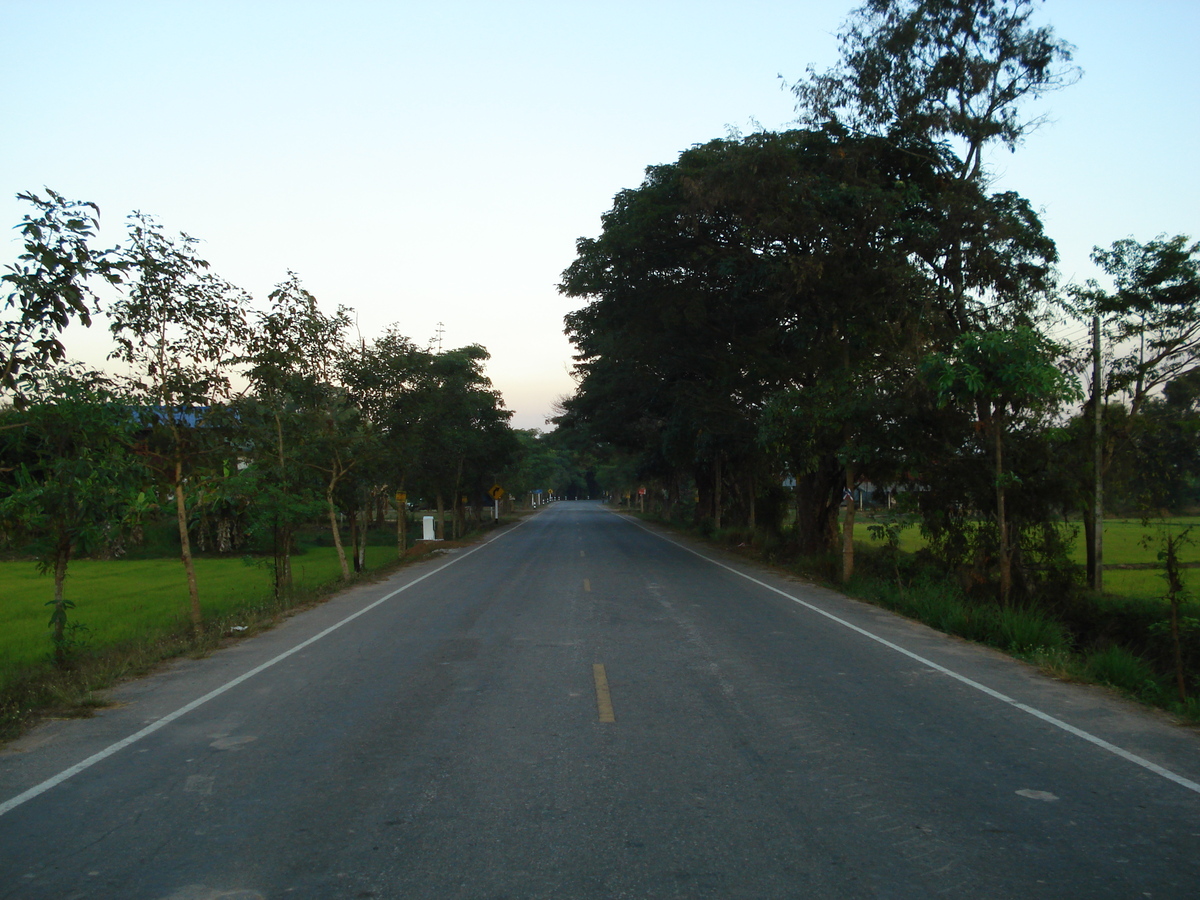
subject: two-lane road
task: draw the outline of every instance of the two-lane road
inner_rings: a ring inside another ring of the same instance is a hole
[[[91,720],[48,724],[0,754],[0,898],[187,900],[278,898],[846,898],[865,897],[1194,898],[1200,895],[1200,740],[1099,691],[1050,682],[1017,663],[833,594],[686,546],[590,503],[559,503],[485,543],[403,570],[386,583],[359,587],[256,638],[119,689],[115,706]]]

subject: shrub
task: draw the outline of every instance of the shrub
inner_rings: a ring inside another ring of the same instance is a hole
[[[1150,693],[1156,693],[1158,689],[1151,666],[1142,659],[1124,648],[1114,645],[1090,654],[1086,659],[1085,672],[1093,681],[1135,694],[1141,694],[1150,689]]]
[[[1032,608],[1013,607],[996,609],[998,647],[1016,654],[1027,655],[1040,651],[1054,651],[1068,648],[1069,641],[1066,631],[1060,624],[1048,618],[1039,610]]]

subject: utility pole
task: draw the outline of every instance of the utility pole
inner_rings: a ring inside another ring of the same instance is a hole
[[[1098,593],[1103,590],[1103,464],[1102,441],[1103,396],[1100,320],[1099,313],[1093,313],[1093,384],[1092,391],[1094,424],[1093,443],[1094,484],[1093,519],[1093,567],[1090,588]]]

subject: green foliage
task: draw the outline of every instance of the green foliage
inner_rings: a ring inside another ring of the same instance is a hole
[[[1161,237],[1142,245],[1131,239],[1116,241],[1108,251],[1096,247],[1092,258],[1114,280],[1115,293],[1092,292],[1095,307],[1105,321],[1110,343],[1135,348],[1113,362],[1107,390],[1128,392],[1135,411],[1147,392],[1194,369],[1200,361],[1200,243],[1192,243],[1184,234],[1169,238]]]
[[[198,240],[183,233],[172,239],[152,217],[136,212],[130,216],[129,241],[123,259],[131,274],[126,291],[108,309],[116,349],[111,356],[134,369],[131,386],[164,411],[208,405],[229,393],[228,366],[232,364],[246,336],[247,295],[209,271],[209,263],[194,253]],[[175,412],[174,422],[183,418]]]
[[[966,509],[988,509],[987,491],[966,493],[970,502],[956,507],[930,504],[926,513],[926,530],[947,564],[969,567],[972,578],[981,579],[984,560],[995,559],[999,572],[999,592],[1003,603],[1007,603],[1013,588],[1014,551],[1022,548],[1020,538],[1014,539],[1014,531],[1046,538],[1041,542],[1031,542],[1035,553],[1053,566],[1060,566],[1066,548],[1056,544],[1057,531],[1041,527],[1050,520],[1045,514],[1031,517],[1013,514],[1008,505],[1012,494],[1022,488],[1025,473],[1014,466],[1011,452],[1006,456],[1005,445],[1014,424],[1025,425],[1026,435],[1042,445],[1044,460],[1046,439],[1054,440],[1054,432],[1037,429],[1040,419],[1066,401],[1080,399],[1078,384],[1060,367],[1061,348],[1027,325],[1001,331],[977,331],[961,335],[948,351],[929,355],[921,364],[922,375],[943,406],[955,400],[977,415],[977,433],[986,433],[988,440],[977,445],[980,458],[990,456],[991,490],[994,501],[994,551],[979,540],[989,530],[966,514]]]
[[[533,490],[552,490],[556,496],[566,499],[585,499],[591,494],[586,472],[581,470],[579,457],[558,432],[543,433],[537,430],[518,430],[513,433],[521,447],[515,465],[509,466],[499,481],[507,491],[516,496],[522,496]]]
[[[296,535],[319,512],[326,516],[347,576],[338,528],[349,521],[356,569],[363,566],[369,518],[383,519],[384,500],[412,478],[422,492],[452,496],[458,532],[465,528],[459,491],[478,497],[508,468],[515,468],[522,449],[508,425],[510,413],[484,373],[487,350],[477,345],[435,354],[391,330],[370,346],[348,348],[343,337],[353,318],[345,307],[327,316],[293,272],[269,294],[270,309],[249,315],[249,297],[210,271],[192,236],[169,236],[150,215],[132,214],[125,248],[100,251],[91,246],[97,226],[97,207],[50,193],[18,195],[37,209],[20,224],[25,250],[3,276],[5,314],[0,321],[0,388],[11,404],[0,412],[0,508],[7,551],[34,551],[53,570],[58,588],[51,624],[58,647],[69,648],[75,600],[61,595],[68,561],[78,553],[121,551],[123,521],[140,533],[146,514],[173,494],[180,554],[187,574],[193,627],[201,634],[203,618],[191,544],[228,553],[267,543],[272,547],[276,597],[288,589]],[[121,378],[127,397],[97,400],[103,381],[94,373],[71,389],[83,399],[66,396],[64,376],[48,369],[66,354],[58,336],[72,320],[88,324],[99,303],[91,285],[97,280],[125,287],[105,309],[115,347],[111,357],[131,370]],[[239,364],[250,387],[232,403],[231,378]],[[107,483],[119,475],[129,481],[119,491]]]
[[[918,568],[905,586],[873,576],[859,577],[853,584],[853,592],[946,633],[987,644],[1017,655],[1027,656],[1039,653],[1051,653],[1069,649],[1071,641],[1066,629],[1042,610],[1025,606],[1001,607],[989,602],[974,602],[965,597],[955,580]]]
[[[1032,24],[1035,0],[869,0],[854,11],[840,33],[841,64],[821,75],[809,68],[808,79],[793,86],[802,120],[817,127],[888,134],[899,140],[918,136],[933,140],[957,140],[965,150],[958,174],[961,178],[977,178],[981,172],[983,148],[994,140],[1013,150],[1040,119],[1021,121],[1017,111],[1022,102],[1074,82],[1078,72],[1069,67],[1073,48],[1055,38],[1052,29]]]
[[[1176,677],[1176,682],[1180,701],[1186,702],[1188,698],[1187,673],[1184,645],[1195,621],[1194,617],[1182,615],[1182,609],[1189,597],[1181,572],[1180,549],[1185,545],[1193,542],[1190,527],[1176,533],[1164,528],[1161,533],[1161,548],[1157,555],[1163,566],[1163,576],[1166,583],[1166,598],[1170,607],[1170,617],[1169,630]]]
[[[1085,661],[1085,671],[1088,677],[1098,683],[1110,686],[1136,695],[1148,692],[1152,694],[1159,690],[1152,670],[1147,662],[1125,648],[1113,645],[1089,654]]]
[[[10,534],[34,540],[42,572],[53,574],[54,590],[50,623],[58,665],[66,665],[71,646],[68,613],[76,605],[64,593],[68,566],[72,557],[114,539],[132,510],[144,470],[138,458],[128,451],[136,425],[129,406],[96,373],[60,369],[47,377],[20,412],[11,410],[0,419],[0,455],[11,467],[0,482],[0,520]]]
[[[24,241],[18,264],[6,266],[0,284],[7,293],[4,298],[4,314],[0,321],[0,391],[9,394],[18,408],[25,403],[25,393],[38,383],[46,367],[64,360],[65,350],[58,336],[72,320],[89,326],[97,299],[89,283],[96,279],[114,285],[120,283],[124,265],[113,250],[98,250],[90,246],[98,226],[99,209],[94,203],[67,199],[47,188],[45,197],[32,193],[19,193],[16,198],[34,205],[36,214],[27,214],[19,226]]]
[[[1060,365],[1064,349],[1029,326],[1018,326],[1008,330],[975,331],[962,335],[948,352],[930,355],[922,364],[923,374],[943,404],[952,400],[984,403],[991,417],[1028,410],[1041,410],[1059,403],[1082,399],[1079,385]]]
[[[995,644],[1009,652],[1019,655],[1028,655],[1066,649],[1070,643],[1064,628],[1058,623],[1047,617],[1044,611],[1029,607],[1008,607],[995,610],[997,638]]]
[[[699,515],[715,515],[727,501],[748,517],[747,484],[778,483],[786,470],[797,478],[798,539],[807,553],[828,547],[848,465],[865,474],[901,471],[895,430],[908,405],[915,351],[961,316],[962,296],[946,291],[941,272],[952,250],[961,266],[958,286],[1019,307],[1045,285],[1054,251],[1027,204],[1014,196],[987,197],[976,185],[949,185],[942,175],[944,149],[933,145],[900,149],[886,140],[794,131],[713,142],[685,151],[675,164],[650,167],[641,188],[620,192],[598,238],[579,240],[577,259],[564,273],[561,291],[589,302],[566,318],[567,333],[578,348],[579,390],[566,403],[560,426],[589,429],[594,438],[636,459],[638,472],[671,490],[684,476],[696,483]],[[951,203],[957,211],[952,223],[943,209]]]
[[[471,345],[429,356],[426,371],[413,398],[417,416],[414,423],[420,436],[421,450],[410,473],[416,488],[426,496],[455,497],[465,489],[473,497],[481,497],[520,450],[517,441],[508,423],[513,413],[504,408],[503,400],[484,373],[483,365],[490,356],[481,345]]]
[[[1200,366],[1200,244],[1181,234],[1170,238],[1162,236],[1143,244],[1131,239],[1118,240],[1108,249],[1094,248],[1092,258],[1112,280],[1114,290],[1106,290],[1093,280],[1070,291],[1075,313],[1081,317],[1101,316],[1106,343],[1117,350],[1104,383],[1104,397],[1121,394],[1127,398],[1131,417],[1135,418],[1156,390],[1177,379],[1181,390],[1190,374]]]
[[[329,421],[348,423],[347,417],[337,418],[334,411],[347,397],[332,387],[336,368],[345,351],[345,333],[352,321],[348,310],[340,307],[332,317],[321,311],[314,296],[303,287],[296,273],[288,271],[288,278],[270,292],[270,310],[253,312],[246,336],[244,354],[240,359],[252,389],[236,403],[235,414],[243,446],[242,466],[227,489],[245,499],[248,532],[258,538],[268,537],[272,551],[275,596],[279,598],[293,590],[291,559],[296,528],[320,515],[326,486],[313,470],[333,469],[341,479],[339,431],[327,427]],[[348,440],[356,437],[351,424]]]
[[[1131,239],[1116,241],[1109,250],[1094,248],[1093,258],[1112,280],[1113,290],[1106,290],[1094,281],[1071,290],[1075,313],[1081,317],[1099,316],[1112,358],[1099,393],[1105,400],[1118,395],[1123,403],[1104,403],[1102,463],[1108,507],[1130,512],[1168,507],[1178,509],[1200,499],[1200,414],[1197,410],[1197,386],[1200,382],[1200,245],[1179,234],[1173,238],[1160,237],[1143,245]],[[1083,435],[1090,435],[1091,413],[1074,423],[1076,457],[1085,457],[1092,449]],[[1095,465],[1083,467],[1090,474]]]

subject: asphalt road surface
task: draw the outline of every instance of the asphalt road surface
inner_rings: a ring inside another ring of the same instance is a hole
[[[279,898],[514,898],[1200,898],[1200,739],[1099,690],[1056,683],[1013,661],[826,591],[696,547],[588,503],[558,503],[483,543],[404,569],[386,583],[358,587],[259,636],[118,689],[113,707],[88,720],[48,723],[0,753],[0,898],[195,900]]]

